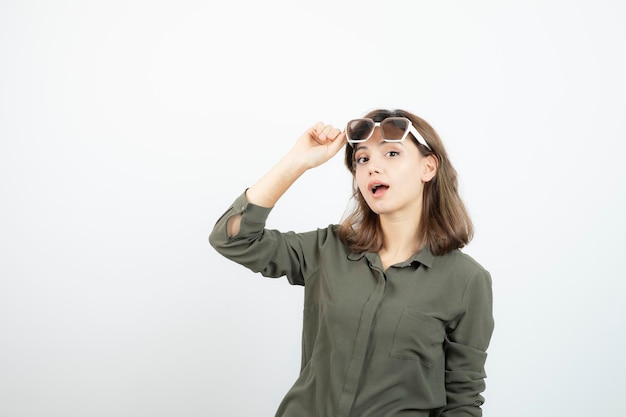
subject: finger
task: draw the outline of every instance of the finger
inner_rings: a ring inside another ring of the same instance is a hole
[[[325,125],[322,121],[318,121],[310,128],[313,129],[316,131],[318,131],[322,129]]]
[[[320,131],[321,132],[325,125],[322,121],[319,121],[317,122],[309,128],[309,133],[313,136],[319,136]]]
[[[331,125],[326,125],[323,130],[324,138],[325,141],[332,141],[336,139],[341,132],[342,131],[338,129]]]
[[[344,132],[340,132],[338,136],[328,145],[328,149],[331,154],[331,155],[335,155],[343,146],[346,142],[346,133]]]
[[[327,134],[328,139],[333,140],[334,140],[342,133],[341,130],[338,129],[333,127]]]
[[[333,129],[332,125],[325,125],[319,134],[319,138],[321,142],[326,142],[329,138],[329,134],[332,130]]]
[[[307,132],[312,139],[321,144],[324,142],[320,140],[319,136],[325,125],[322,121],[318,121],[307,130]]]

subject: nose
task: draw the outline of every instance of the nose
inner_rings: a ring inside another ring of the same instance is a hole
[[[369,162],[368,166],[369,174],[371,175],[375,174],[379,174],[383,172],[382,165],[378,159],[372,158]]]

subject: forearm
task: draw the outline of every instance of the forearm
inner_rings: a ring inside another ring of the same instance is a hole
[[[492,307],[492,283],[490,274],[482,268],[469,282],[462,300],[463,310],[462,317],[456,326],[448,331],[444,348],[446,352],[446,369],[445,378],[446,384],[447,406],[441,417],[449,417],[466,416],[478,417],[482,415],[482,411],[480,407],[484,401],[482,393],[485,389],[485,364],[487,357],[487,349],[493,332],[494,326]]]
[[[246,196],[249,202],[260,206],[269,208],[273,207],[282,196],[306,170],[306,167],[298,163],[290,154],[286,154],[282,159],[246,191]]]
[[[246,192],[246,197],[250,203],[267,208],[273,207],[290,186],[308,169],[313,168],[327,161],[339,151],[345,142],[345,134],[329,125],[318,122],[304,133],[298,140],[290,151]],[[240,230],[241,215],[235,215],[228,221],[227,228],[229,238],[235,236]]]
[[[307,169],[299,164],[288,154],[287,154],[252,186],[246,192],[246,197],[250,203],[263,207],[272,208],[282,196]],[[240,230],[241,214],[237,214],[229,219],[227,225],[228,237],[236,236]]]

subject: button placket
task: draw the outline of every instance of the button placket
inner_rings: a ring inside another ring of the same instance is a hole
[[[385,290],[386,282],[386,275],[380,268],[370,263],[370,269],[376,272],[377,286],[365,304],[363,308],[355,342],[352,357],[349,365],[343,392],[338,405],[337,414],[338,417],[348,417],[356,396],[359,380],[360,380],[369,345],[370,335],[379,306],[382,301]]]

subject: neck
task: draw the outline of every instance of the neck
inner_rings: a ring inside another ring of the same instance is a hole
[[[415,214],[414,212],[407,215],[399,216],[380,216],[380,222],[383,235],[384,243],[381,253],[389,255],[393,258],[400,257],[408,258],[420,249],[423,243],[419,233],[419,229],[421,213]]]

